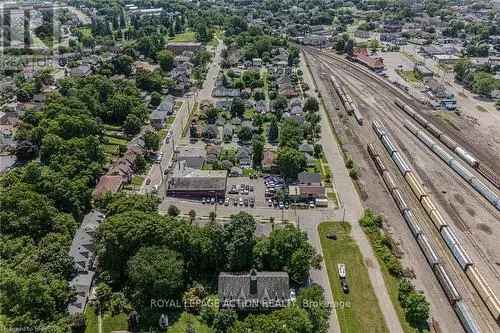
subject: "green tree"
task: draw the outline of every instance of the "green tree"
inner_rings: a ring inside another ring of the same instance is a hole
[[[260,167],[262,162],[264,147],[264,143],[262,139],[260,138],[255,138],[252,143],[253,151],[253,158],[252,156],[253,164],[254,168]]]
[[[140,131],[142,126],[142,122],[141,119],[134,114],[128,114],[123,125],[123,129],[125,133],[126,134],[130,136],[137,135]]]
[[[244,114],[245,110],[245,105],[242,99],[240,98],[234,98],[232,103],[231,106],[231,113],[233,117],[240,117]]]
[[[270,123],[268,135],[268,138],[270,142],[275,142],[278,138],[279,132],[278,125],[277,121],[275,117],[273,117]]]
[[[283,121],[282,122],[279,134],[280,147],[286,147],[297,148],[300,144],[304,138],[303,129],[300,123],[296,120],[292,118],[288,118]]]
[[[156,91],[153,91],[151,95],[151,99],[150,102],[151,106],[156,107],[161,103],[162,99],[162,97],[160,93]]]
[[[145,149],[149,150],[156,151],[159,149],[160,145],[160,139],[159,135],[155,132],[151,131],[147,131],[144,135],[144,143]]]
[[[169,71],[173,69],[174,61],[174,57],[173,53],[167,50],[163,50],[159,52],[157,57],[161,68],[164,71]]]
[[[429,319],[430,307],[429,303],[426,300],[424,295],[419,293],[413,292],[408,296],[406,301],[407,305],[405,312],[406,319],[414,326],[419,327],[426,324],[424,323]]]
[[[259,269],[275,271],[286,270],[289,274],[291,279],[301,284],[308,275],[310,268],[320,268],[321,258],[309,242],[305,233],[293,226],[288,226],[282,229],[276,229],[272,231],[268,239],[259,240],[257,244],[258,253],[254,252],[254,256],[261,266]]]
[[[230,223],[224,225],[224,234],[227,262],[227,269],[234,271],[243,271],[251,268],[253,261],[253,247],[255,243],[255,234],[256,222],[252,216],[243,212],[238,213],[240,214],[232,215]]]
[[[117,193],[106,193],[101,199],[96,202],[96,206],[101,210],[105,212],[108,217],[129,211],[138,211],[146,213],[153,213],[157,212],[160,199],[153,195],[128,194],[123,192]],[[137,164],[141,156],[144,161],[143,155],[139,155],[136,160],[136,168],[140,168]]]
[[[354,43],[352,39],[349,39],[345,42],[344,51],[347,55],[351,56],[353,55],[354,47]]]
[[[215,314],[213,321],[213,328],[215,333],[226,333],[230,331],[237,319],[237,313],[232,310],[221,310]]]
[[[299,307],[307,311],[309,319],[312,324],[312,332],[324,333],[328,331],[329,325],[328,321],[331,313],[331,306],[325,301],[324,291],[321,286],[314,284],[309,287],[302,289],[297,296],[296,303]]]
[[[278,118],[280,118],[282,113],[285,112],[288,106],[288,102],[285,96],[281,95],[278,95],[272,104],[272,107]]]
[[[110,286],[103,282],[100,282],[96,287],[95,293],[96,301],[99,307],[104,310],[108,309],[109,307],[112,295],[112,290]]]
[[[496,80],[493,75],[488,73],[482,72],[476,72],[473,77],[473,81],[472,88],[475,93],[486,96],[490,96],[492,91],[499,86]]]
[[[242,126],[239,132],[238,133],[238,138],[242,141],[248,141],[252,139],[253,133],[252,129],[250,127],[246,126]]]
[[[170,205],[168,208],[168,215],[174,217],[178,216],[180,213],[180,211],[178,207],[174,205]]]
[[[278,157],[278,164],[281,175],[288,179],[296,179],[298,174],[305,169],[307,165],[305,155],[294,148],[286,147],[279,150]]]
[[[184,278],[184,262],[180,254],[164,247],[153,246],[149,247],[143,247],[127,262],[129,283],[132,289],[133,299],[149,306],[151,299],[174,299],[179,297],[185,285]]]
[[[304,111],[309,112],[315,112],[319,111],[319,104],[317,99],[313,96],[314,97],[308,97],[305,102],[304,107]]]
[[[133,61],[132,57],[131,57],[127,55],[120,55],[116,57],[112,60],[112,62],[113,70],[115,74],[122,74],[128,76],[131,74],[132,70],[132,65]]]

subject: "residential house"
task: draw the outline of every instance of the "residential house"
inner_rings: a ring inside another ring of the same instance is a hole
[[[267,144],[264,147],[263,151],[262,166],[263,170],[268,171],[269,171],[276,167],[276,163],[278,154],[277,155],[277,150],[274,146]]]
[[[174,110],[175,102],[174,98],[171,96],[167,96],[150,115],[150,123],[154,128],[159,129],[164,128],[167,117],[173,114]]]
[[[259,272],[253,269],[247,273],[242,273],[220,272],[218,279],[218,295],[221,308],[230,309],[236,309],[246,311],[251,310],[262,309],[279,308],[286,307],[292,299],[293,295],[289,286],[289,277],[287,272],[271,272],[267,271]]]
[[[70,76],[75,77],[81,78],[86,77],[92,74],[92,69],[90,65],[86,64],[81,64],[80,66],[74,67],[70,69]]]
[[[255,109],[257,113],[263,114],[267,114],[265,113],[269,112],[268,103],[264,100],[258,100],[260,101],[256,101],[255,105]]]
[[[70,248],[69,255],[73,260],[75,265],[76,274],[69,283],[69,286],[75,290],[76,294],[76,299],[68,305],[68,312],[71,314],[83,314],[90,295],[90,291],[96,271],[96,241],[97,229],[100,223],[104,220],[105,215],[93,209],[91,212],[85,215],[81,225],[75,234]]]
[[[320,173],[312,173],[304,171],[298,174],[298,184],[301,185],[312,185],[316,186],[321,185],[321,177]]]
[[[250,168],[252,165],[252,151],[251,147],[243,146],[239,146],[237,154],[237,158],[239,162],[239,166],[244,169],[246,168]]]

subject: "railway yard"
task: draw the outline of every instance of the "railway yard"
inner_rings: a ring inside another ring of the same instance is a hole
[[[426,293],[431,304],[434,329],[439,332],[498,332],[500,328],[500,235],[500,206],[498,178],[500,167],[500,154],[491,153],[500,150],[498,138],[489,138],[472,126],[461,129],[435,113],[369,70],[332,53],[311,48],[302,49],[343,151],[354,160],[361,173],[357,186],[365,207],[384,214],[388,231],[398,243],[404,264],[413,270],[416,276],[415,285]]]

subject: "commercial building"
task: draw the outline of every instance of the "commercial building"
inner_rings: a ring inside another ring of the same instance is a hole
[[[177,163],[173,174],[168,183],[167,195],[169,196],[195,199],[199,199],[203,197],[225,198],[227,180],[227,170],[200,170],[186,167],[186,161],[183,160]]]

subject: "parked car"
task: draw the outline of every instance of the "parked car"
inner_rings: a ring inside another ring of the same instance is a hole
[[[314,201],[310,201],[309,203],[309,207],[311,208],[315,208],[315,204]]]
[[[228,198],[226,198],[224,204],[224,206],[229,206],[230,199]]]
[[[247,207],[248,207],[249,203],[249,201],[246,197],[244,200],[244,206]]]
[[[210,200],[210,204],[213,204],[211,205],[215,204],[215,199],[213,196]]]
[[[342,279],[340,280],[341,286],[341,287],[344,293],[349,293],[349,287],[346,279]]]
[[[236,185],[234,183],[231,187],[230,191],[228,192],[231,194],[238,194],[238,190]]]
[[[243,206],[243,199],[241,196],[239,199],[239,205],[242,206]]]
[[[284,205],[283,202],[279,202],[279,207],[280,209],[284,209]]]
[[[235,197],[235,199],[233,199],[233,204],[234,206],[238,206],[238,201]]]
[[[250,207],[254,207],[255,205],[255,200],[252,196],[252,198],[250,198]]]
[[[207,200],[204,196],[202,199],[202,204],[206,204],[207,202]]]
[[[284,208],[287,209],[289,208],[289,204],[288,201],[285,201],[284,204]]]
[[[147,178],[146,181],[146,185],[149,185],[151,183],[151,179],[149,178]]]
[[[220,205],[223,205],[224,203],[223,197],[222,199],[221,197],[218,201],[219,206]]]
[[[252,185],[249,186],[249,191],[252,192],[254,191],[254,186]]]
[[[272,204],[272,199],[268,199],[268,207],[272,207],[273,203]]]

